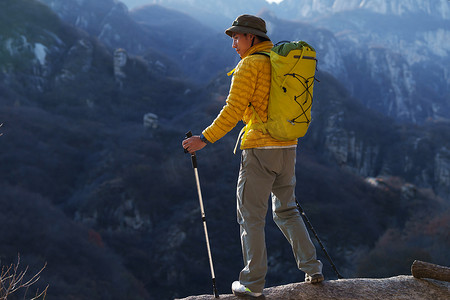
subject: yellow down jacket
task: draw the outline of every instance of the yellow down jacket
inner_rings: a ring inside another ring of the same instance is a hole
[[[265,41],[257,44],[247,50],[238,64],[235,69],[226,103],[219,114],[210,126],[205,129],[202,133],[209,142],[214,143],[234,128],[241,119],[246,125],[251,119],[254,111],[249,106],[250,102],[263,122],[267,122],[268,106],[271,78],[271,67],[269,58],[264,55],[250,55],[256,52],[269,52],[273,45],[271,41]],[[250,129],[241,144],[241,149],[257,148],[262,147],[274,147],[296,145],[298,140],[286,141],[282,141],[272,138],[268,133],[264,134],[261,130],[255,129]],[[251,121],[257,123],[258,120]]]

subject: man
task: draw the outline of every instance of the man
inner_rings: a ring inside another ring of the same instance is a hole
[[[237,187],[237,217],[240,228],[244,267],[240,273],[239,280],[232,283],[232,290],[235,295],[257,297],[262,296],[267,270],[267,258],[264,229],[269,197],[272,195],[272,203],[273,219],[291,244],[298,268],[306,273],[305,282],[316,283],[323,281],[322,264],[316,257],[316,250],[295,204],[295,168],[297,140],[287,141],[277,140],[257,129],[249,129],[241,140],[242,157]],[[233,41],[232,46],[241,58],[234,72],[226,104],[211,125],[203,131],[201,135],[185,139],[182,143],[183,147],[191,153],[200,150],[209,143],[214,143],[234,128],[241,119],[247,124],[251,121],[258,122],[253,116],[254,110],[263,122],[267,122],[269,93],[270,89],[271,67],[269,58],[255,52],[269,52],[273,45],[267,35],[265,20],[251,15],[240,15],[225,32]]]

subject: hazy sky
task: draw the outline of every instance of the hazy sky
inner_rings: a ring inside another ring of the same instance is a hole
[[[130,9],[134,8],[135,7],[144,5],[147,2],[143,0],[121,0],[121,2],[125,3],[128,7]],[[283,1],[284,0],[266,0],[267,2],[272,3],[279,3]],[[148,2],[149,4],[150,0]]]

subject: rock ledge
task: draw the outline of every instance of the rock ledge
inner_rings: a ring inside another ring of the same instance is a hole
[[[450,300],[450,283],[446,282],[429,279],[418,279],[411,276],[400,275],[395,277],[379,279],[361,278],[333,280],[323,282],[317,285],[313,285],[305,283],[294,283],[275,287],[271,287],[264,289],[265,300],[311,300],[315,299],[328,300],[359,300],[363,299],[380,300],[392,299],[399,300],[411,300],[415,299],[428,300]],[[177,300],[212,300],[217,298],[212,295],[206,295],[192,296]],[[236,297],[231,294],[222,294],[219,299],[226,300],[232,300],[245,299]]]

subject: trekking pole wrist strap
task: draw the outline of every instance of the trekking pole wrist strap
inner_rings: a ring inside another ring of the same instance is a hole
[[[207,139],[202,133],[200,136],[200,140],[207,144],[211,143],[207,140]]]

